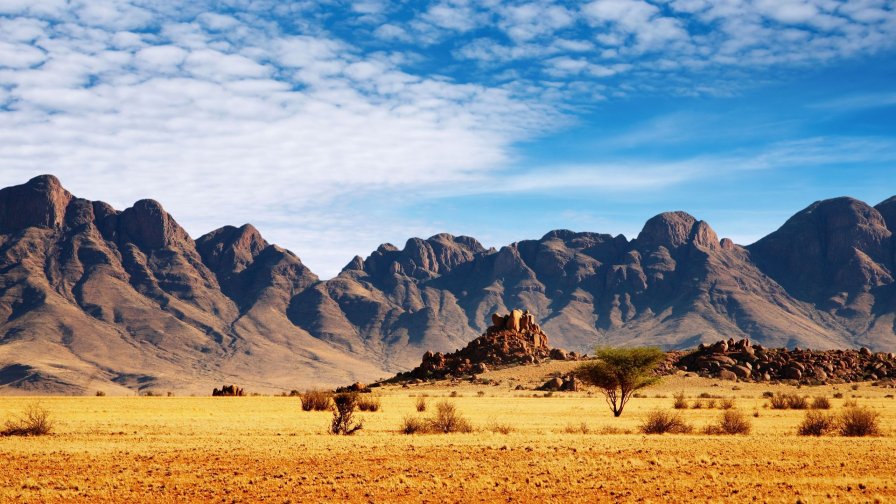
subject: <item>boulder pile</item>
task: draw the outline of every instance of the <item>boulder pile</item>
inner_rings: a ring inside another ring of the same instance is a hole
[[[770,381],[789,380],[805,384],[819,384],[891,379],[896,378],[896,356],[892,353],[875,353],[866,348],[858,350],[827,350],[823,351],[795,348],[791,350],[784,348],[766,348],[758,344],[753,344],[747,339],[736,340],[719,341],[711,345],[701,344],[696,351],[679,356],[676,365],[678,369],[696,373],[702,376],[744,381]]]
[[[212,396],[245,396],[245,393],[243,389],[234,385],[223,385],[220,390],[217,388],[213,389]]]
[[[580,358],[578,354],[560,349],[553,349],[548,346],[548,337],[536,322],[534,316],[527,311],[516,309],[504,315],[496,313],[492,315],[492,324],[484,334],[470,342],[465,348],[447,354],[427,351],[423,356],[421,365],[414,369],[396,376],[396,380],[421,379],[440,379],[450,376],[456,377],[483,373],[494,367],[515,364],[532,364],[546,359],[563,360],[576,360]]]

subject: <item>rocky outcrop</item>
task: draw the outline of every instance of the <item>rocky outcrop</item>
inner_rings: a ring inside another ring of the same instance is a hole
[[[217,388],[213,389],[212,396],[233,397],[242,396],[246,395],[243,389],[235,385],[224,385],[219,389]]]
[[[72,199],[72,195],[64,189],[57,178],[51,175],[43,175],[31,179],[26,184],[0,189],[0,232],[15,232],[31,227],[50,229],[60,228],[64,224],[66,211]]]
[[[578,354],[549,348],[547,336],[536,322],[533,315],[527,311],[516,309],[505,315],[496,314],[491,315],[492,324],[484,334],[470,342],[467,346],[455,352],[446,354],[428,351],[424,354],[420,366],[408,372],[400,373],[395,377],[396,382],[414,379],[440,379],[452,376],[457,377],[465,375],[480,374],[501,366],[536,363],[554,356],[562,356],[568,360],[577,360]]]
[[[892,353],[875,353],[864,347],[858,350],[830,350],[822,351],[801,349],[767,348],[746,339],[737,340],[729,339],[706,345],[701,345],[696,351],[679,356],[675,362],[679,369],[696,373],[700,375],[731,380],[763,382],[772,381],[793,381],[805,384],[820,384],[889,379],[896,379],[896,356]]]

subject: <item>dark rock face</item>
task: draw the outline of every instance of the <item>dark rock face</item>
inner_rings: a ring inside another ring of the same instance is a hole
[[[679,369],[696,373],[700,375],[732,380],[761,382],[775,380],[790,380],[805,384],[821,384],[886,379],[896,379],[896,354],[874,353],[864,347],[859,350],[835,350],[819,351],[781,348],[769,349],[745,339],[736,341],[732,339],[709,345],[701,345],[696,351],[678,356],[675,362]]]
[[[493,323],[484,334],[472,341],[464,348],[449,354],[426,352],[423,356],[420,366],[406,373],[400,373],[394,378],[399,381],[414,379],[439,379],[451,376],[457,377],[465,375],[481,373],[495,367],[516,364],[528,364],[535,363],[555,355],[563,355],[567,359],[577,357],[562,350],[552,349],[548,346],[548,338],[535,321],[534,316],[527,311],[513,309],[508,315],[493,314],[491,318]]]
[[[850,300],[837,299],[840,293],[855,294],[893,283],[892,234],[880,212],[864,203],[850,198],[837,198],[814,203],[790,219],[778,230],[749,247],[751,255],[759,266],[783,286],[798,296],[823,306],[844,307]]]
[[[23,185],[10,187],[0,190],[0,232],[15,232],[30,227],[53,229],[61,227],[64,222],[67,207],[72,198],[71,194],[62,187],[58,179],[51,175],[44,175],[33,178]]]

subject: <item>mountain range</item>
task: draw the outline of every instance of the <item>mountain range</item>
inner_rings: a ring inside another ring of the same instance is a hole
[[[231,381],[251,391],[269,392],[377,379],[414,367],[425,351],[454,351],[485,331],[493,313],[524,307],[534,314],[554,346],[586,353],[596,345],[652,345],[679,349],[727,338],[748,338],[771,347],[896,349],[896,196],[874,206],[846,197],[815,202],[786,221],[779,229],[747,247],[719,238],[708,224],[682,211],[662,213],[648,220],[636,239],[589,232],[551,231],[540,238],[488,249],[471,237],[441,234],[425,239],[411,238],[401,248],[385,243],[365,258],[357,256],[335,278],[321,281],[293,252],[267,242],[252,225],[222,227],[194,240],[156,200],[142,200],[123,210],[72,196],[54,176],[44,175],[0,191],[0,390],[4,393],[131,393],[150,390],[208,394],[214,386]]]

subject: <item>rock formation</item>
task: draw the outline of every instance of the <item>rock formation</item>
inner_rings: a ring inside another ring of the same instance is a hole
[[[243,389],[234,385],[223,385],[220,390],[217,388],[213,389],[212,396],[223,396],[227,397],[238,396],[244,396],[245,394]]]
[[[864,347],[859,350],[828,350],[824,351],[800,349],[766,348],[759,344],[753,344],[747,339],[736,340],[730,339],[707,345],[701,344],[696,351],[678,356],[676,364],[681,370],[695,372],[699,375],[741,381],[770,381],[790,380],[805,384],[821,384],[873,380],[896,379],[896,356],[892,353],[875,353]]]
[[[565,360],[575,360],[580,357],[575,353],[549,347],[547,336],[536,322],[534,316],[526,310],[515,309],[504,315],[496,313],[491,316],[492,324],[483,335],[473,340],[464,348],[448,354],[428,351],[424,354],[420,366],[406,373],[399,373],[395,379],[399,381],[414,379],[437,379],[483,373],[496,367],[517,364],[530,364],[539,362],[545,359],[561,357]]]

